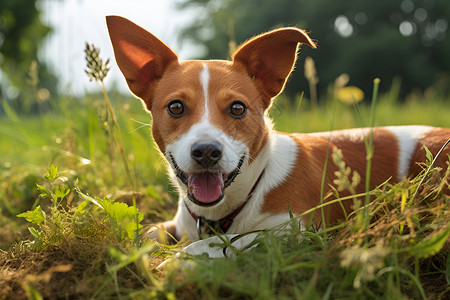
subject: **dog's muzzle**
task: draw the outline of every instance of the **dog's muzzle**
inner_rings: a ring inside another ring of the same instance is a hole
[[[168,154],[176,175],[187,188],[187,195],[189,200],[198,205],[203,206],[213,206],[220,202],[224,196],[224,191],[235,179],[239,173],[244,161],[244,156],[241,157],[235,169],[229,173],[222,173],[216,165],[222,158],[223,151],[221,143],[216,142],[197,142],[192,145],[191,150],[191,157],[199,166],[203,171],[189,173],[181,170],[171,153]]]

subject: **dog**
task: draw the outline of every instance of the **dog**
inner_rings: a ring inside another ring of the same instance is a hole
[[[179,192],[178,210],[174,219],[155,227],[148,233],[151,238],[162,240],[156,228],[161,228],[177,242],[185,235],[192,241],[218,233],[234,237],[239,234],[272,228],[289,220],[291,214],[299,215],[316,207],[333,183],[337,168],[332,159],[333,149],[340,149],[346,165],[360,174],[362,179],[355,189],[357,193],[365,191],[366,153],[365,140],[372,136],[374,153],[371,162],[370,187],[373,188],[388,180],[394,182],[420,173],[422,169],[417,163],[426,161],[425,146],[435,155],[450,137],[450,129],[425,126],[399,126],[352,129],[310,134],[276,132],[266,114],[274,98],[282,91],[296,61],[299,45],[304,44],[316,49],[316,44],[303,30],[292,27],[277,29],[254,37],[241,45],[234,54],[231,61],[214,60],[202,61],[196,60],[179,62],[176,54],[155,36],[127,19],[117,16],[107,16],[107,25],[117,63],[132,93],[139,98],[152,117],[152,135],[160,151],[168,162],[170,175]],[[323,216],[317,213],[311,218],[318,228],[344,219],[344,210],[351,211],[349,201],[325,206]],[[447,151],[436,158],[435,166],[446,168]],[[304,227],[309,218],[303,218],[299,224]]]

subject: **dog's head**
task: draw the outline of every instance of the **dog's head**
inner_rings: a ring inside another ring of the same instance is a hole
[[[295,63],[299,43],[305,43],[314,48],[314,42],[302,31],[296,28],[284,28],[272,31],[253,38],[241,46],[234,55],[232,61],[191,61],[179,62],[176,54],[160,40],[142,28],[122,17],[108,16],[107,23],[117,63],[125,77],[131,91],[142,100],[145,106],[152,114],[152,132],[156,143],[169,162],[180,183],[185,186],[189,199],[196,204],[202,206],[213,206],[222,201],[225,189],[231,184],[239,173],[258,155],[268,138],[268,129],[265,123],[264,115],[273,97],[280,93]]]

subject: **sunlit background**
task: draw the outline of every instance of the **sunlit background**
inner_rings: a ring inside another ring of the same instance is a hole
[[[189,50],[182,49],[178,37],[179,28],[193,17],[188,14],[183,14],[176,9],[173,1],[111,0],[38,0],[37,6],[41,12],[41,19],[43,23],[52,28],[52,32],[45,39],[44,47],[40,50],[39,55],[42,59],[50,64],[52,70],[61,80],[60,84],[65,92],[69,91],[78,94],[95,90],[96,86],[86,80],[84,69],[85,62],[83,53],[86,41],[101,49],[101,56],[105,58],[111,58],[113,67],[107,81],[111,85],[116,85],[121,90],[126,91],[126,85],[115,63],[105,21],[105,15],[120,15],[131,20],[155,34],[184,58],[189,57]]]

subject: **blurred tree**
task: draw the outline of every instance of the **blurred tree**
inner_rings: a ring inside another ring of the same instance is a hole
[[[11,104],[18,109],[26,111],[32,109],[33,102],[38,96],[38,86],[46,88],[47,93],[56,91],[56,77],[52,75],[44,64],[39,62],[38,55],[38,51],[42,44],[44,37],[50,32],[50,28],[42,24],[39,16],[41,15],[36,7],[37,0],[0,0],[0,98],[11,100]],[[45,99],[45,91],[41,91]]]
[[[302,69],[305,57],[310,56],[314,58],[319,79],[319,87],[322,91],[342,73],[348,73],[350,77],[350,84],[359,86],[370,96],[373,79],[379,76],[382,80],[381,90],[387,90],[395,77],[401,77],[403,94],[417,88],[424,89],[445,77],[450,71],[450,39],[448,25],[450,14],[450,0],[363,1],[357,0],[326,1],[292,0],[218,0],[214,1],[202,0],[182,0],[179,9],[196,8],[198,15],[192,23],[188,25],[181,35],[183,40],[189,40],[204,46],[205,52],[198,58],[224,58],[228,56],[229,40],[235,40],[238,44],[258,33],[282,26],[296,26],[308,30],[311,37],[318,41],[319,48],[313,51],[306,46],[303,47],[296,67]],[[293,74],[286,92],[292,94],[307,89],[307,82],[301,71]]]

